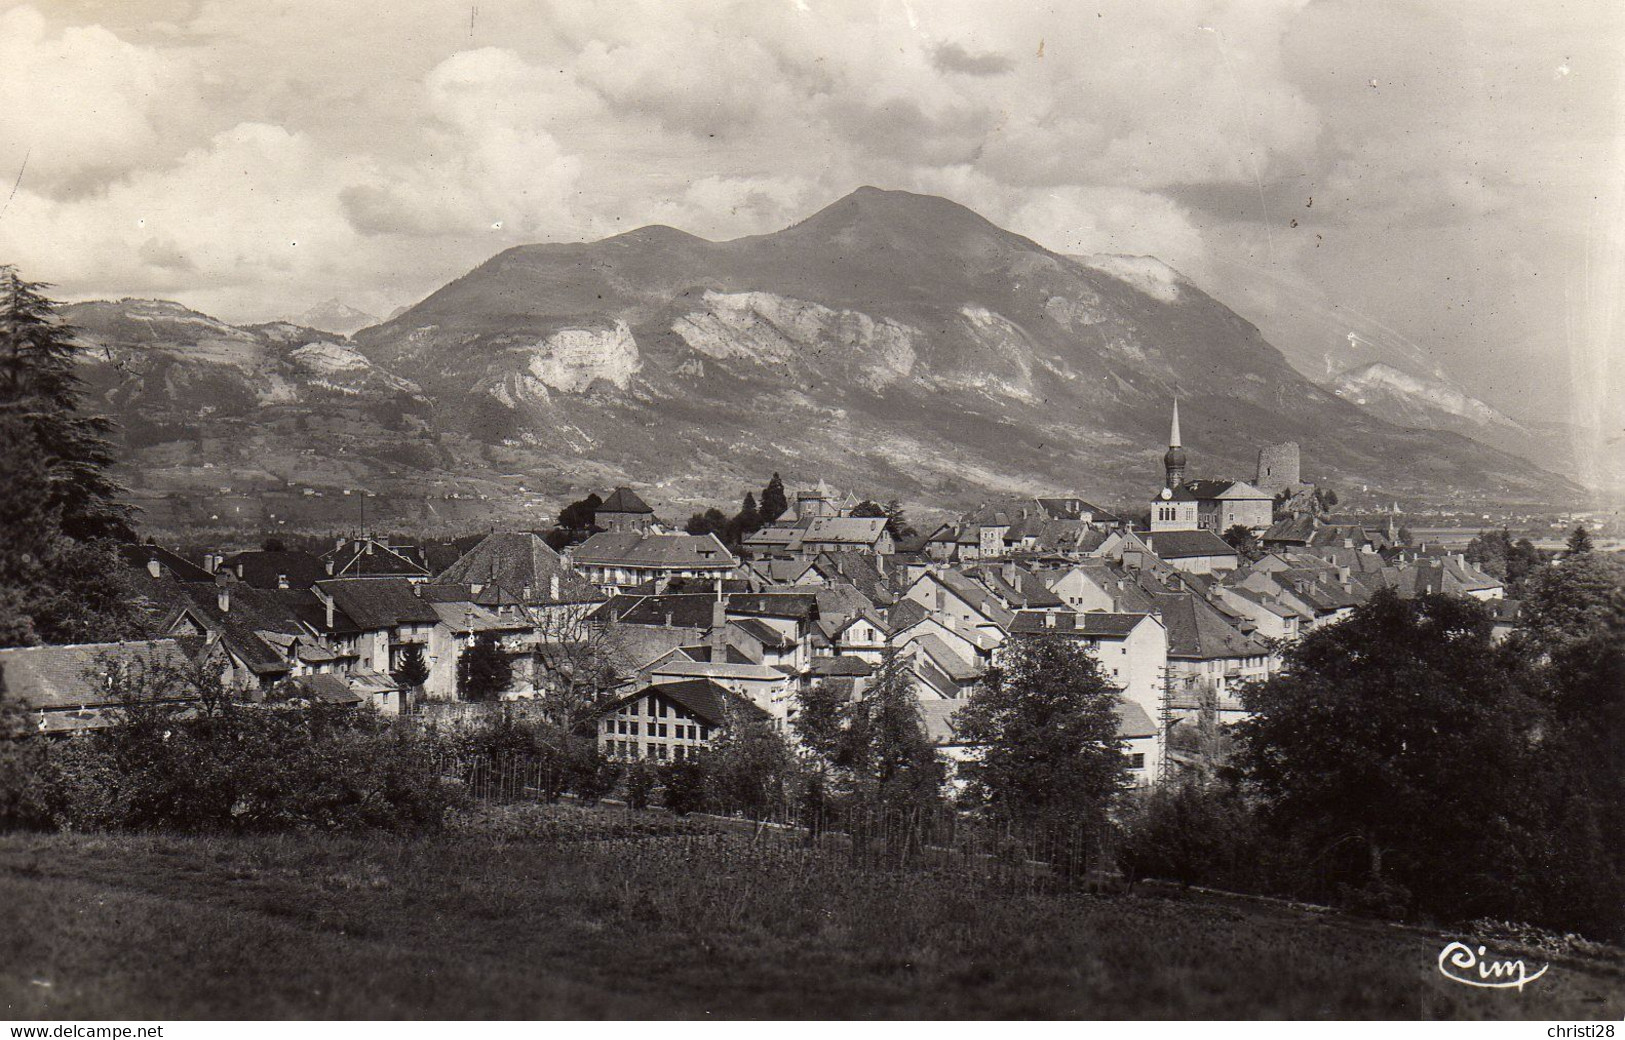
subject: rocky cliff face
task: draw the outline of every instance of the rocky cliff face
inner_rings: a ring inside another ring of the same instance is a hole
[[[392,319],[345,339],[285,323],[237,329],[173,304],[138,301],[78,305],[69,312],[95,350],[86,365],[99,399],[135,426],[143,475],[249,463],[226,449],[251,441],[256,472],[288,458],[339,460],[343,480],[367,479],[404,497],[478,490],[493,503],[515,501],[513,487],[559,500],[623,481],[651,485],[672,514],[702,502],[732,502],[776,469],[792,482],[823,477],[861,492],[927,506],[966,506],[990,494],[1072,490],[1107,501],[1138,501],[1159,485],[1170,403],[1178,394],[1192,476],[1251,476],[1258,446],[1292,439],[1302,445],[1304,478],[1390,497],[1493,501],[1569,501],[1580,492],[1561,478],[1451,431],[1393,424],[1303,378],[1245,321],[1152,257],[1062,257],[943,199],[864,188],[778,233],[716,244],[658,226],[594,243],[528,246],[505,251]]]

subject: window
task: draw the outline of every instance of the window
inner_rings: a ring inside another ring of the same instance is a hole
[[[659,714],[661,718],[666,718],[670,716],[669,705],[662,703],[660,706],[660,710]]]
[[[663,738],[668,736],[667,732],[668,728],[667,724],[661,722],[658,726],[658,732],[656,735]]]
[[[1144,753],[1134,753],[1129,756],[1129,768],[1134,769],[1143,769],[1145,766],[1145,757]]]
[[[674,748],[673,756],[675,760],[682,761],[685,756],[685,748],[679,745]]]
[[[709,739],[710,731],[710,726],[701,725],[700,728],[700,739],[703,741]]]
[[[629,728],[629,735],[636,736],[639,734],[639,723],[636,721],[632,721],[628,724]]]
[[[656,758],[662,761],[667,760],[667,746],[664,744],[657,744],[653,746]]]

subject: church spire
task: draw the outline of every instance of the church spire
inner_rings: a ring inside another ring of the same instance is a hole
[[[1176,489],[1183,483],[1187,459],[1181,443],[1177,396],[1174,400],[1169,449],[1164,457],[1165,475],[1165,486],[1171,490]]]

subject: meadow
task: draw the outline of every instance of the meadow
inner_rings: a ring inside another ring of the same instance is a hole
[[[1435,964],[1447,936],[1303,908],[1142,885],[1134,893],[1092,894],[1001,883],[945,862],[897,872],[855,867],[838,849],[806,847],[796,836],[614,807],[518,805],[472,811],[429,839],[308,834],[230,838],[157,835],[10,834],[0,841],[0,1017],[15,1019],[372,1018],[1259,1018],[1453,1018],[1616,1019],[1625,1013],[1625,955],[1606,948],[1533,954],[1552,968],[1523,992],[1474,990],[1442,979]]]

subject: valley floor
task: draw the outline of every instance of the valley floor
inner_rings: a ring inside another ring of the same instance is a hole
[[[1272,905],[1164,892],[1116,897],[1015,891],[944,869],[888,873],[853,870],[839,854],[806,849],[794,841],[615,808],[526,806],[486,811],[429,840],[309,835],[263,838],[66,835],[0,835],[0,1018],[167,1020],[201,1018],[836,1018],[911,1017],[1254,1018],[1258,1017],[1618,1019],[1625,1011],[1625,958],[1561,959],[1523,992],[1475,990],[1442,979],[1435,966],[1444,938],[1414,930]]]

